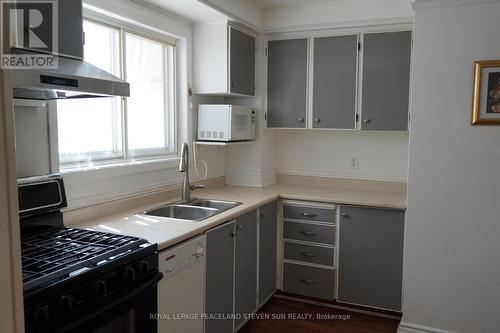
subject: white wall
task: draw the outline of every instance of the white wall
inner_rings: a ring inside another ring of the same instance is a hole
[[[500,220],[499,216],[500,188],[500,126],[483,127],[471,126],[473,63],[478,60],[500,59],[500,38],[498,20],[500,13],[500,3],[445,7],[453,2],[435,1],[444,8],[417,9],[415,19],[416,30],[413,93],[413,108],[410,141],[410,161],[406,240],[405,246],[403,324],[399,332],[423,332],[408,329],[419,325],[429,327],[425,332],[434,332],[438,329],[454,332],[497,333],[500,327],[500,264]]]
[[[262,30],[267,31],[299,30],[315,28],[336,26],[373,24],[375,22],[402,22],[410,20],[412,15],[411,0],[338,0],[329,2],[317,3],[309,3],[305,0],[303,5],[280,7],[266,9],[262,11]]]
[[[326,177],[361,179],[401,181],[406,181],[408,166],[408,132],[364,132],[342,131],[309,131],[305,132],[301,130],[278,130],[275,135],[276,168],[278,173],[297,175],[312,175]],[[359,170],[351,169],[351,160],[354,156],[359,158]]]

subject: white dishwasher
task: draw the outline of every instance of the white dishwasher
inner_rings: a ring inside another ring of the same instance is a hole
[[[206,240],[205,236],[201,236],[159,253],[159,270],[164,276],[158,285],[158,333],[203,333],[204,329],[204,324],[201,316],[204,311],[205,269],[205,254]]]

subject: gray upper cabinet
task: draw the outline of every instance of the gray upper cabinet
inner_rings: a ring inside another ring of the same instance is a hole
[[[357,71],[358,35],[352,35],[350,36],[322,37],[314,39],[314,70],[313,93],[313,128],[351,129],[355,129],[356,97]]]
[[[380,209],[342,206],[340,212],[338,286],[338,301],[397,311],[401,311],[403,251],[404,225],[404,211],[396,210]]]
[[[253,211],[241,216],[236,219],[236,233],[235,256],[235,314],[240,314],[241,316],[235,318],[234,328],[237,329],[245,320],[244,315],[250,313],[254,312],[257,306],[257,215],[257,211]]]
[[[259,305],[269,298],[275,292],[276,288],[277,242],[277,202],[272,202],[266,205],[265,205],[260,208],[259,228]]]
[[[300,39],[278,40],[268,41],[268,72],[267,127],[290,128],[306,128],[307,90],[308,44],[307,38]]]
[[[408,127],[409,88],[410,76],[411,44],[411,32],[376,33],[364,35],[363,52],[362,117],[361,130],[388,130],[405,131]]]
[[[255,96],[255,38],[230,26],[230,34],[230,93],[251,96]]]
[[[233,314],[233,295],[234,267],[235,221],[233,221],[216,228],[207,232],[206,239],[207,256],[206,259],[206,280],[205,311],[209,314]],[[205,333],[233,333],[233,320],[229,318],[227,319],[209,319],[205,320]]]

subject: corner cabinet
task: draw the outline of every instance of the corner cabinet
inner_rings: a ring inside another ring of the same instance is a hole
[[[371,307],[396,311],[401,311],[404,226],[404,211],[396,210],[362,207],[342,206],[340,210],[339,239],[338,292],[338,302],[343,302]]]
[[[267,44],[267,128],[278,128],[331,129],[405,131],[408,127],[408,118],[411,48],[411,31],[402,32],[362,33],[353,35],[312,37],[280,40],[269,40]]]
[[[193,32],[193,93],[198,94],[229,95],[255,96],[255,63],[256,41],[255,37],[248,33],[243,29],[227,23],[216,23],[212,24],[203,24],[195,25]]]
[[[267,51],[268,56],[267,95],[267,127],[272,128],[306,128],[307,94],[308,51],[308,41],[305,37],[301,39],[296,39],[269,41]]]

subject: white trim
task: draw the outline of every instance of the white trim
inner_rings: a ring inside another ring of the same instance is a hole
[[[463,6],[469,6],[485,4],[500,3],[500,0],[414,0],[416,1],[412,4],[414,9],[418,9],[441,8],[452,7]]]
[[[286,33],[295,32],[302,32],[324,30],[351,29],[386,27],[397,27],[403,25],[413,25],[414,19],[413,17],[397,17],[395,18],[374,19],[364,20],[348,21],[316,24],[300,25],[288,27],[265,30],[261,31],[266,34]],[[494,2],[496,0],[489,0]],[[488,0],[482,0],[487,2]]]
[[[397,333],[456,333],[453,331],[451,331],[440,329],[413,324],[405,322],[402,321],[399,326],[398,329]]]

